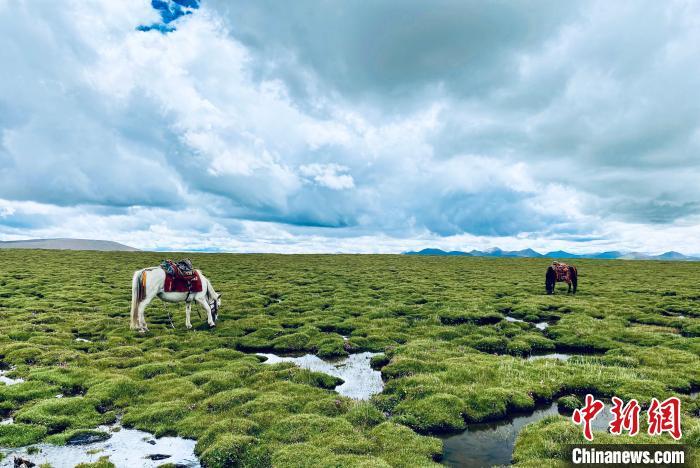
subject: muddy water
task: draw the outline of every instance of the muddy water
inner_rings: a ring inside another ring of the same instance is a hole
[[[466,430],[460,434],[442,437],[444,446],[442,463],[447,466],[462,467],[488,467],[506,465],[510,465],[516,438],[520,432],[525,426],[549,416],[559,414],[556,402],[536,409],[533,413],[513,415],[507,419],[488,423],[469,424]],[[607,430],[607,425],[613,419],[608,410],[597,416],[593,423],[594,430]]]
[[[108,440],[82,445],[56,446],[45,444],[32,445],[42,451],[31,455],[27,453],[27,447],[12,449],[0,449],[5,457],[0,463],[0,467],[13,467],[14,456],[18,456],[39,465],[46,463],[50,464],[52,468],[72,468],[78,463],[96,462],[100,457],[108,456],[110,461],[120,468],[131,468],[136,467],[153,468],[166,463],[171,463],[182,467],[197,468],[201,466],[194,453],[195,441],[176,437],[164,437],[156,440],[151,434],[133,429],[122,429],[118,432],[113,432]],[[111,428],[102,427],[98,429],[109,432]],[[163,458],[157,455],[168,456]],[[156,460],[151,459],[155,455]]]
[[[335,391],[344,396],[360,400],[367,400],[373,395],[382,391],[384,385],[380,373],[370,367],[370,358],[378,353],[365,352],[353,354],[346,358],[336,361],[327,361],[309,353],[300,357],[280,356],[269,353],[256,353],[267,358],[266,364],[272,364],[282,362],[291,362],[303,368],[331,375],[343,379],[344,383],[336,387]]]

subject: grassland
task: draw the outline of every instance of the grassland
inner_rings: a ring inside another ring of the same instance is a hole
[[[700,386],[700,263],[576,261],[580,276],[577,296],[543,294],[546,260],[385,256],[190,255],[224,297],[218,326],[211,330],[193,314],[194,330],[185,330],[183,306],[168,305],[175,327],[171,328],[165,307],[157,300],[145,312],[151,331],[144,336],[129,330],[130,280],[134,269],[158,264],[164,254],[27,251],[3,251],[0,278],[0,363],[26,382],[0,388],[0,413],[14,417],[14,424],[0,426],[0,446],[16,446],[48,441],[59,444],[120,417],[123,424],[157,434],[196,438],[198,455],[206,466],[432,466],[439,458],[443,445],[434,435],[463,429],[468,423],[488,420],[561,398],[561,407],[577,403],[574,397],[590,392],[602,397],[636,398],[645,406],[650,399],[678,395],[683,399],[683,442],[700,449],[699,402],[687,395]],[[368,402],[355,402],[331,392],[335,379],[288,364],[262,365],[255,351],[311,352],[327,359],[365,350],[384,353],[373,361],[386,379],[385,391]],[[519,466],[556,466],[563,457],[564,444],[582,441],[581,430],[562,417],[550,417],[526,428],[517,442],[514,457]],[[524,356],[556,350],[584,355],[565,362],[547,359],[528,361]],[[533,322],[550,321],[547,330],[536,329]],[[504,321],[506,315],[526,322]]]

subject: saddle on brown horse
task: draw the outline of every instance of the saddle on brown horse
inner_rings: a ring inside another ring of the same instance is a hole
[[[164,292],[182,292],[193,293],[202,291],[202,282],[198,272],[194,268],[189,259],[184,259],[176,263],[169,259],[161,262],[161,268],[165,271],[166,275],[164,286]]]
[[[556,274],[556,282],[570,282],[570,277],[571,275],[569,265],[555,261],[551,264],[554,269]]]

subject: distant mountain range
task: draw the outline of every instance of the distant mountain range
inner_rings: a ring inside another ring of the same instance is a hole
[[[39,249],[62,250],[81,250],[104,251],[138,251],[138,249],[113,241],[66,238],[57,238],[55,239],[35,239],[15,241],[0,241],[0,249]]]
[[[496,257],[517,258],[517,257],[528,258],[575,258],[598,259],[617,259],[640,260],[695,261],[700,260],[700,257],[688,256],[675,251],[671,251],[658,255],[653,255],[637,252],[630,252],[610,251],[588,254],[575,254],[564,251],[554,251],[542,254],[532,249],[526,249],[515,251],[506,251],[496,248],[485,251],[473,250],[468,252],[460,251],[444,251],[440,249],[429,248],[418,251],[403,252],[407,255],[448,256]]]

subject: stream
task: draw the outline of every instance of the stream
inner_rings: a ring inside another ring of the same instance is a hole
[[[515,442],[519,433],[526,425],[540,420],[548,416],[559,414],[557,403],[541,406],[529,413],[517,413],[510,416],[506,419],[492,422],[468,424],[466,430],[459,434],[441,437],[444,445],[442,463],[447,466],[462,467],[491,467],[511,464]],[[593,421],[594,430],[606,430],[612,416],[608,410],[597,416]]]
[[[117,432],[112,432],[116,427],[103,427],[97,429],[110,433],[111,437],[107,440],[79,445],[72,445],[60,446],[45,444],[35,444],[30,447],[39,449],[40,453],[28,454],[29,447],[16,448],[12,449],[0,448],[0,452],[6,457],[0,461],[0,467],[5,468],[13,467],[15,455],[38,465],[49,464],[53,468],[71,468],[80,463],[92,463],[98,461],[100,457],[108,456],[110,461],[118,468],[131,468],[135,467],[152,468],[168,463],[184,468],[197,468],[201,466],[194,452],[196,441],[177,437],[164,437],[157,439],[151,434],[133,429],[120,428]]]
[[[255,353],[266,358],[265,364],[273,364],[281,362],[291,362],[302,368],[331,375],[343,379],[344,383],[336,387],[335,391],[341,395],[360,400],[367,400],[373,395],[381,392],[384,385],[381,376],[381,372],[372,369],[370,365],[370,359],[378,353],[365,352],[353,354],[337,361],[326,361],[315,355],[309,354],[296,357],[290,356],[281,356],[270,353]]]
[[[6,370],[0,370],[0,382],[4,383],[6,385],[12,385],[24,382],[24,379],[18,378],[10,378],[5,375],[8,371]]]

